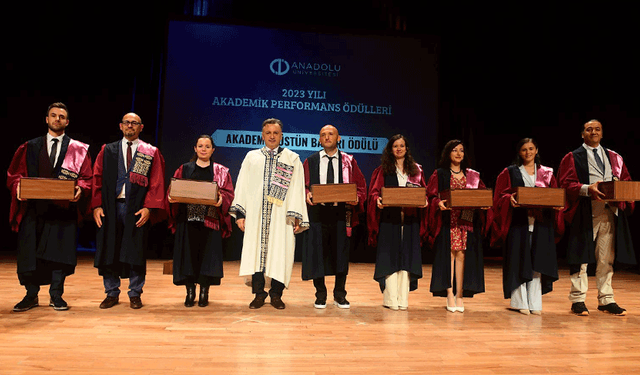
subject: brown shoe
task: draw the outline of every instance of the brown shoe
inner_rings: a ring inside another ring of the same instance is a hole
[[[119,303],[119,297],[117,296],[113,297],[109,296],[107,296],[102,302],[99,307],[101,308],[99,309],[108,309],[114,306]]]
[[[139,309],[143,307],[140,297],[130,297],[130,307],[133,309]]]
[[[270,300],[270,304],[277,309],[284,309],[285,307],[285,305],[281,298],[282,297],[271,297]]]
[[[264,305],[266,296],[264,297],[256,295],[253,301],[249,304],[250,309],[258,309],[262,307]]]

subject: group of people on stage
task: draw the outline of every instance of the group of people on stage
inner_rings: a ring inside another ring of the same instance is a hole
[[[140,309],[147,264],[144,255],[150,222],[167,219],[174,235],[173,282],[186,288],[185,306],[208,306],[210,285],[219,285],[223,276],[222,239],[231,236],[232,216],[244,236],[239,274],[248,278],[254,295],[249,308],[260,309],[267,299],[277,310],[286,308],[281,295],[291,281],[297,234],[301,234],[302,280],[314,280],[316,309],[326,309],[328,294],[325,276],[334,276],[333,304],[342,309],[350,308],[346,288],[349,263],[349,239],[361,213],[366,213],[369,244],[377,249],[374,277],[383,295],[383,306],[392,310],[407,310],[409,292],[416,289],[422,274],[422,245],[427,242],[434,251],[430,290],[434,296],[445,297],[447,312],[465,312],[464,299],[485,291],[482,240],[488,236],[492,246],[503,247],[503,289],[512,309],[524,314],[542,314],[542,295],[551,291],[558,274],[555,242],[564,234],[568,239],[567,257],[570,268],[572,313],[586,316],[587,265],[595,262],[599,310],[621,316],[627,312],[615,302],[611,284],[614,260],[623,264],[636,264],[627,218],[634,208],[633,202],[605,202],[598,185],[601,181],[632,180],[620,155],[601,146],[602,124],[593,119],[580,128],[584,144],[563,158],[556,178],[552,169],[541,164],[536,141],[528,137],[518,142],[514,163],[503,170],[497,178],[492,207],[485,209],[451,209],[440,193],[449,189],[480,189],[486,187],[477,171],[472,170],[462,142],[454,139],[444,146],[437,168],[427,180],[421,166],[414,161],[407,139],[399,134],[391,137],[382,154],[380,167],[374,170],[369,187],[353,156],[339,150],[340,135],[336,127],[327,124],[318,132],[321,149],[302,162],[297,154],[281,146],[283,123],[273,117],[262,122],[263,148],[247,152],[234,187],[228,168],[213,161],[214,141],[208,134],[196,138],[193,158],[175,171],[174,178],[216,182],[220,191],[217,202],[210,205],[175,203],[165,189],[164,160],[158,149],[138,138],[144,126],[138,114],[126,113],[119,126],[124,138],[103,146],[92,166],[87,144],[69,138],[64,132],[69,122],[68,108],[61,102],[50,105],[46,117],[48,133],[20,145],[9,167],[7,185],[12,195],[10,225],[18,234],[17,276],[27,295],[13,308],[17,313],[38,306],[39,286],[49,284],[50,304],[56,311],[69,309],[63,296],[65,277],[75,272],[77,225],[85,212],[91,212],[97,227],[95,265],[103,279],[106,296],[99,308],[108,309],[119,303],[121,278],[128,278],[130,307]],[[71,201],[22,200],[19,194],[22,177],[43,177],[76,180],[75,195]],[[564,187],[568,201],[564,208],[538,209],[520,207],[515,198],[517,187]],[[423,187],[426,191],[424,205],[417,207],[387,207],[381,195],[382,187]],[[355,183],[358,197],[352,202],[314,203],[311,184]]]

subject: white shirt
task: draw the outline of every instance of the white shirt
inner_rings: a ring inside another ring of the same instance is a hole
[[[333,166],[334,178],[334,183],[339,183],[339,164],[337,156],[338,156],[338,151],[337,148],[333,155],[329,155],[322,149],[319,153],[320,158],[319,171],[319,178],[320,184],[326,184],[327,178],[327,173],[329,158],[329,156],[333,156],[332,162]]]
[[[62,146],[62,141],[64,134],[60,135],[61,136],[54,137],[49,133],[46,134],[47,146],[47,155],[51,155],[52,145],[53,147],[53,141],[52,141],[54,138],[58,140],[57,144],[56,153],[54,161],[54,166],[57,164],[60,154]]]
[[[612,181],[613,177],[612,170],[609,159],[605,154],[603,147],[600,145],[594,148],[583,143],[583,147],[587,150],[587,158],[589,174],[589,183],[592,184],[601,181]],[[593,200],[592,203],[592,217],[598,216],[602,213],[606,206],[606,203],[601,201]],[[604,165],[604,172],[599,169],[595,160],[594,151],[595,148]],[[580,196],[589,196],[588,187],[590,185],[583,184],[580,190]],[[617,208],[612,207],[613,212],[617,215]]]
[[[535,187],[535,182],[537,178],[537,165],[534,165],[534,175],[529,175],[524,165],[522,165],[519,167],[524,183],[524,187]],[[533,232],[535,220],[534,216],[528,216],[529,232]]]
[[[126,168],[131,167],[127,165],[127,156],[128,142],[130,141],[123,137],[121,144],[122,146],[123,159],[125,167]],[[132,143],[131,147],[132,153],[132,164],[133,162],[133,154],[134,156],[136,151],[139,143],[139,138],[138,138],[133,141],[131,141]],[[117,197],[118,199],[122,199],[126,197],[125,192],[125,184],[124,183],[122,189],[120,193]]]

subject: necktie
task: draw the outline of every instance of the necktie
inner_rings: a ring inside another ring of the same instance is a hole
[[[334,156],[327,156],[328,160],[327,174],[326,179],[326,183],[329,184],[333,184],[334,182],[334,170],[332,160],[336,157]]]
[[[593,149],[594,155],[595,160],[598,167],[603,174],[604,174],[604,166],[603,162],[598,153],[598,149]]]
[[[53,138],[52,140],[53,144],[51,148],[50,158],[51,166],[55,168],[56,155],[57,151],[57,145],[59,140],[57,138]]]
[[[131,145],[132,147],[132,142],[128,140],[127,145],[128,145],[127,150],[127,163],[126,167],[128,171],[129,170],[132,160],[132,150]]]

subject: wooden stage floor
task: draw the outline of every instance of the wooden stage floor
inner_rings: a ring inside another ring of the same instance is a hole
[[[507,309],[508,301],[502,298],[500,264],[493,262],[486,265],[486,293],[465,300],[465,313],[449,313],[444,309],[445,299],[432,297],[428,290],[431,266],[424,265],[424,277],[418,290],[410,293],[409,311],[392,311],[381,307],[382,297],[377,284],[372,279],[374,264],[352,264],[347,286],[352,309],[342,310],[330,305],[324,310],[313,309],[314,289],[312,283],[300,281],[300,264],[295,264],[293,281],[282,297],[288,307],[280,312],[267,304],[260,310],[249,310],[252,294],[238,275],[239,262],[226,262],[222,286],[211,288],[210,305],[205,308],[183,306],[184,288],[173,286],[171,276],[162,275],[162,260],[149,261],[142,310],[131,310],[124,292],[120,304],[109,310],[97,308],[104,296],[101,280],[89,257],[81,258],[75,274],[67,279],[65,298],[71,309],[58,313],[48,306],[48,286],[40,292],[40,307],[19,314],[10,310],[25,295],[15,276],[15,257],[2,257],[0,263],[0,374],[200,374],[485,374],[621,374],[640,373],[640,275],[619,271],[614,277],[616,300],[630,312],[626,317],[616,317],[597,311],[595,280],[590,277],[591,288],[587,303],[592,316],[578,317],[570,314],[568,270],[563,270],[553,292],[543,297],[543,316],[525,316]],[[333,279],[328,277],[328,287],[332,289]]]

